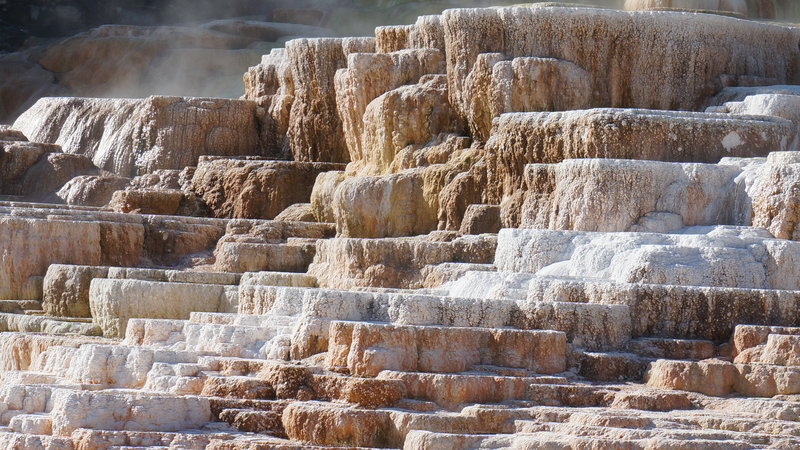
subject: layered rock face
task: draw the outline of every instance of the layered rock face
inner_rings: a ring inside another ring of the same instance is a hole
[[[496,120],[492,136],[487,145],[487,174],[489,183],[488,196],[492,202],[500,202],[520,192],[523,181],[525,162],[555,163],[568,158],[623,158],[668,161],[718,162],[722,157],[735,156],[745,157],[764,156],[773,150],[789,150],[795,135],[792,124],[781,118],[708,113],[680,113],[646,110],[595,109],[560,113],[522,113],[505,115]]]
[[[339,115],[343,120],[344,132],[350,159],[354,161],[367,160],[372,154],[364,149],[373,148],[365,140],[365,124],[364,115],[371,102],[380,96],[403,85],[415,83],[422,75],[434,73],[444,73],[444,55],[440,50],[432,48],[422,48],[386,53],[356,53],[349,56],[346,68],[338,71],[335,80]]]
[[[788,115],[762,105],[747,110],[746,113],[775,116],[770,118],[741,116],[742,108],[723,111],[737,116],[640,110],[587,110],[584,112],[503,115],[510,112],[576,110],[601,106],[701,110],[711,96],[727,85],[772,84],[779,80],[793,80],[796,55],[794,30],[742,21],[739,24],[786,48],[776,66],[767,56],[767,47],[751,51],[766,41],[727,38],[728,26],[736,21],[727,17],[681,13],[655,15],[569,8],[510,8],[496,10],[451,10],[439,17],[421,18],[414,26],[381,28],[376,32],[377,55],[353,54],[334,82],[351,163],[347,175],[382,175],[385,179],[355,188],[355,181],[342,183],[341,193],[337,198],[335,186],[318,186],[328,192],[327,199],[345,201],[333,210],[376,210],[375,201],[365,194],[361,202],[354,193],[370,190],[371,186],[396,186],[402,182],[394,175],[384,175],[424,167],[426,170],[413,176],[424,178],[426,195],[414,194],[413,191],[382,188],[389,195],[404,191],[402,200],[430,212],[403,225],[388,212],[377,213],[377,223],[388,223],[378,228],[353,226],[353,220],[337,220],[339,232],[354,237],[395,236],[409,232],[426,232],[440,226],[458,228],[467,205],[453,200],[469,197],[470,204],[511,202],[513,221],[505,225],[518,225],[525,162],[559,162],[563,157],[633,157],[668,161],[716,162],[723,156],[765,156],[770,151],[796,148],[794,127],[778,119]],[[559,39],[557,46],[546,39],[555,39],[556,34],[544,28],[532,39],[523,34],[537,27],[556,27],[561,31],[590,25],[602,38],[629,40],[634,45],[647,42],[637,62],[651,57],[662,63],[630,68],[626,62],[635,50],[623,52],[608,42],[593,40],[589,49],[581,38]],[[663,75],[648,72],[668,60],[667,67],[680,67],[685,55],[704,47],[706,55],[696,57],[707,62],[710,70],[691,75],[692,81],[680,81],[688,74],[665,76],[665,82],[653,83]],[[485,167],[468,162],[465,168],[460,157],[469,142],[442,147],[447,134],[468,134],[481,150],[486,141]],[[419,100],[446,96],[442,88],[431,90],[435,72],[447,72],[446,100],[443,97],[431,104]],[[718,59],[722,53],[747,53],[755,62],[747,67],[734,58]],[[285,92],[294,86],[275,77],[271,91]],[[436,178],[437,163],[452,167],[444,178]],[[447,67],[435,67],[436,50],[445,54]],[[648,28],[630,38],[622,37],[636,27]],[[501,30],[508,35],[501,40],[485,29]],[[417,86],[395,88],[399,80]],[[581,55],[604,55],[584,62]],[[385,66],[381,78],[371,74]],[[407,110],[394,105],[415,105]],[[709,35],[694,30],[713,30]]]
[[[800,29],[718,13],[754,13],[739,1],[631,2],[615,3],[634,11],[551,5],[449,10],[408,25],[379,27],[372,38],[299,38],[266,55],[244,75],[245,98],[42,99],[11,127],[0,127],[0,330],[0,446],[12,448],[215,448],[456,448],[800,448],[800,233],[797,229],[800,185],[800,88],[798,82]],[[268,33],[264,25],[226,21],[205,28],[230,34]],[[278,14],[317,24],[322,18],[297,7]],[[714,14],[673,10],[716,10]]]
[[[748,80],[761,84],[778,84],[794,81],[798,54],[796,30],[743,21],[737,31],[727,27],[735,19],[706,15],[673,13],[657,14],[590,9],[552,8],[502,8],[498,9],[449,10],[442,15],[447,46],[448,72],[452,103],[460,114],[469,120],[472,131],[478,138],[487,139],[491,126],[491,115],[483,110],[490,104],[485,87],[500,61],[533,56],[556,58],[585,70],[590,81],[591,95],[587,107],[623,107],[669,109],[697,109],[705,99],[731,80],[736,84]],[[696,70],[687,70],[686,59],[690,55],[704,64]],[[558,73],[568,79],[571,66],[563,64]],[[737,57],[748,54],[749,62]],[[628,42],[627,46],[619,46],[615,42]],[[585,36],[598,36],[589,41]]]
[[[271,161],[202,158],[191,182],[191,189],[201,197],[217,217],[228,217],[272,219],[289,206],[309,201],[313,184],[320,173],[344,168],[344,165],[331,163],[312,163],[277,161]]]
[[[522,208],[522,227],[596,231],[645,231],[666,232],[687,226],[722,224],[766,227],[777,238],[795,239],[793,205],[795,194],[797,152],[773,152],[766,158],[724,158],[717,164],[679,163],[607,159],[574,159],[555,164],[531,164],[526,167],[524,183],[528,186]],[[594,201],[601,192],[611,198],[601,203]]]
[[[261,153],[255,104],[247,101],[216,99],[166,97],[151,97],[143,100],[48,98],[39,101],[15,122],[14,127],[34,141],[59,144],[66,153],[86,155],[99,167],[115,174],[128,177],[152,172],[158,169],[181,169],[187,166],[195,166],[200,155],[236,156]]]
[[[335,71],[344,66],[347,55],[351,53],[372,51],[375,43],[370,39],[354,39],[344,39],[293,40],[286,46],[286,56],[292,71],[292,81],[295,91],[288,124],[287,135],[294,159],[303,161],[349,162],[349,156],[344,146],[342,124],[337,113],[335,93],[333,82]]]

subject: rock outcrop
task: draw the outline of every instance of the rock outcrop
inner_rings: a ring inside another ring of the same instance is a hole
[[[606,159],[574,159],[555,164],[534,164],[526,166],[525,179],[526,187],[520,222],[522,227],[593,231],[636,231],[669,232],[686,226],[709,225],[752,225],[765,228],[778,238],[795,240],[794,211],[797,160],[795,152],[773,152],[766,158],[723,158],[719,164],[675,163]],[[611,197],[602,203],[594,202],[600,191]]]
[[[120,176],[129,177],[152,172],[159,169],[178,169],[196,165],[200,155],[235,156],[261,153],[255,103],[241,100],[165,97],[151,97],[143,100],[112,99],[44,98],[16,120],[15,126],[33,141],[59,144],[65,153],[85,155],[99,167]]]
[[[200,159],[189,188],[199,196],[217,217],[272,219],[289,206],[298,203],[309,202],[314,183],[318,175],[325,172],[345,169],[343,164],[249,159],[225,159],[204,157]]]
[[[122,264],[132,265],[141,258],[144,238],[144,231],[141,224],[118,222],[93,223],[80,220],[52,220],[22,217],[4,216],[0,222],[5,237],[2,241],[2,270],[0,274],[1,283],[0,296],[4,299],[37,298],[36,292],[41,290],[41,278],[47,270],[48,265],[54,262],[78,264],[92,264],[97,265],[117,261]]]
[[[363,117],[364,127],[362,143],[362,149],[367,149],[366,156],[361,159],[365,172],[381,173],[389,171],[400,152],[420,148],[432,142],[438,135],[450,133],[458,134],[464,128],[449,105],[446,77],[442,75],[429,75],[422,77],[417,85],[404,86],[382,95],[368,105]],[[404,110],[403,114],[395,114],[399,110]]]
[[[74,185],[71,180],[100,176],[101,171],[96,168],[89,159],[82,155],[63,154],[59,145],[28,141],[24,134],[16,130],[8,129],[3,133],[4,137],[0,142],[0,174],[3,178],[0,182],[0,194],[22,197],[30,201],[56,201],[61,198],[60,191],[74,189],[64,184]],[[62,196],[67,197],[66,191]]]
[[[425,266],[442,264],[447,262],[470,263],[490,263],[496,242],[493,236],[468,236],[453,238],[453,236],[437,236],[435,233],[428,237],[385,239],[380,240],[339,238],[321,241],[314,261],[308,272],[316,277],[321,286],[333,288],[350,288],[356,286],[370,286],[404,288],[419,288],[422,283],[422,270]]]
[[[747,157],[766,156],[770,151],[787,150],[794,138],[793,128],[790,122],[776,117],[742,116],[708,113],[690,113],[619,109],[597,109],[593,110],[545,113],[523,113],[503,115],[497,120],[487,147],[488,198],[495,204],[521,191],[526,162],[556,163],[569,158],[617,158],[687,162],[717,162],[723,157]]]
[[[766,228],[777,238],[797,240],[800,238],[796,225],[798,212],[797,207],[797,172],[798,166],[793,158],[788,161],[781,158],[776,158],[775,164],[768,164],[758,174],[762,176],[757,178],[754,187],[749,190],[752,198],[752,205],[753,225]]]
[[[444,55],[437,48],[403,50],[390,53],[355,53],[348,56],[347,67],[338,71],[335,77],[336,102],[341,119],[350,161],[367,161],[376,153],[371,151],[372,139],[377,140],[380,147],[384,146],[379,136],[374,136],[376,124],[372,124],[365,117],[368,108],[375,99],[399,87],[417,82],[423,75],[445,73]],[[380,116],[383,108],[383,115],[398,110],[390,105],[375,105],[371,116]],[[428,98],[432,105],[446,104],[446,100],[436,96],[439,92],[434,91],[433,98]],[[430,107],[426,110],[415,107],[408,108],[409,112],[416,112],[427,115],[431,114]],[[392,137],[392,128],[384,132],[383,139],[398,140]],[[434,124],[419,124],[430,127],[437,131],[445,131]],[[408,93],[394,101],[401,102],[412,95]],[[429,136],[415,141],[425,144],[430,140]],[[431,92],[426,92],[419,95],[420,99],[426,99]],[[438,87],[439,91],[443,90],[446,98],[446,88]],[[386,117],[386,119],[403,120],[395,117]],[[403,126],[404,130],[414,127]],[[386,98],[383,103],[393,100]],[[405,139],[408,143],[413,140]]]
[[[585,71],[591,84],[591,100],[582,107],[610,107],[690,110],[699,108],[707,98],[729,83],[783,84],[796,82],[795,66],[798,58],[797,33],[795,29],[713,15],[672,12],[623,12],[605,9],[541,7],[535,8],[461,9],[446,10],[443,14],[451,104],[467,120],[475,137],[486,141],[490,132],[492,116],[486,111],[490,104],[488,87],[496,63],[517,58],[534,57],[555,58]],[[688,58],[704,63],[692,70],[686,70]],[[736,56],[747,54],[747,61]],[[617,42],[628,42],[624,47]]]
[[[24,114],[13,128],[0,127],[0,202],[0,448],[171,448],[237,450],[264,448],[800,448],[800,233],[797,229],[800,182],[798,75],[800,28],[743,19],[741,1],[628,2],[631,11],[547,4],[452,10],[405,25],[380,27],[373,38],[295,39],[268,54],[245,74],[245,98],[47,99]],[[227,48],[230,36],[269,40],[299,28],[240,19],[200,25],[195,38]],[[64,78],[78,86],[92,66],[85,42],[55,43],[65,54],[47,56],[65,65]],[[365,19],[352,7],[309,11],[302,2],[275,15],[317,25]],[[202,56],[177,45],[169,48],[176,61]],[[146,38],[119,35],[118,27],[107,31],[123,47]],[[748,2],[751,16],[767,11],[767,2]],[[123,59],[150,50],[144,45],[114,56]],[[421,5],[389,6],[394,13]]]
[[[131,180],[128,178],[116,176],[78,176],[69,180],[56,194],[65,204],[70,205],[97,206],[104,206],[110,202],[114,193],[127,187]]]
[[[684,228],[682,234],[629,233],[598,233],[575,231],[529,230],[501,230],[502,244],[498,246],[496,264],[499,270],[513,272],[531,272],[562,277],[595,278],[622,282],[675,285],[722,286],[762,289],[786,289],[797,290],[799,286],[784,276],[793,270],[794,253],[800,250],[796,242],[775,239],[761,229],[726,227],[706,228]],[[720,254],[737,255],[736,263],[720,264]]]
[[[91,282],[89,294],[90,306],[93,321],[101,328],[104,336],[115,337],[124,337],[129,318],[180,319],[188,319],[191,312],[197,311],[216,312],[232,312],[233,308],[227,299],[227,288],[222,285],[183,283],[169,283],[135,280],[96,279]]]
[[[263,137],[266,152],[287,158],[291,157],[292,153],[287,137],[291,106],[294,99],[294,80],[285,49],[279,48],[262,57],[260,64],[249,68],[243,77],[245,89],[244,99],[255,101],[265,110],[261,122]]]
[[[349,162],[350,158],[345,144],[342,124],[337,111],[334,77],[337,70],[346,66],[347,54],[371,51],[374,47],[374,39],[301,39],[290,41],[286,48],[286,56],[292,72],[292,81],[294,88],[294,100],[291,107],[287,132],[289,144],[294,159],[299,161],[336,162]]]

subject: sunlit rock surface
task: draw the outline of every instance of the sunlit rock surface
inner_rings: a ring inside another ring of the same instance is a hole
[[[34,141],[59,144],[66,153],[85,155],[101,168],[121,176],[134,176],[152,172],[158,169],[178,169],[196,165],[200,155],[234,156],[260,153],[259,135],[257,131],[256,106],[251,102],[239,100],[163,97],[151,97],[143,100],[50,98],[40,100],[17,120],[13,126]]]
[[[780,1],[603,2],[619,10],[546,4],[501,8],[452,9],[355,37],[320,37],[325,27],[363,21],[380,7],[283,8],[273,15],[305,25],[279,25],[244,19],[211,22],[191,32],[177,29],[167,53],[177,67],[219,46],[218,64],[232,70],[230,39],[277,40],[292,32],[305,35],[276,48],[247,47],[258,55],[242,78],[245,96],[241,100],[185,97],[41,99],[0,135],[0,448],[94,449],[119,448],[255,449],[260,448],[742,448],[800,448],[800,208],[799,96],[800,28],[745,17],[787,17]],[[108,61],[157,61],[165,31],[111,27],[55,43],[44,53],[74,89],[91,79],[119,78],[125,66],[103,73],[88,48],[106,49]],[[417,11],[421,4],[387,4],[380,9]],[[191,63],[187,80],[204,74]]]

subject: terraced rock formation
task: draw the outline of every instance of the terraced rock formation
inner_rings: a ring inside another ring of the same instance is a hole
[[[781,2],[709,1],[623,2],[613,9],[545,4],[500,8],[450,9],[407,25],[378,27],[372,37],[294,39],[268,53],[243,75],[245,96],[239,99],[152,96],[146,99],[42,98],[0,133],[0,447],[27,449],[211,448],[231,450],[313,448],[549,448],[700,449],[800,448],[800,47],[800,27],[746,18]],[[245,24],[220,23],[213,30],[251,30]],[[319,20],[306,9],[280,13]]]

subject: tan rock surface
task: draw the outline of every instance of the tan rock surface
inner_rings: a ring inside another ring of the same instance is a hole
[[[143,229],[140,224],[106,223],[59,220],[45,220],[4,216],[0,220],[0,225],[6,238],[2,240],[2,262],[0,298],[28,298],[32,296],[29,278],[44,275],[50,263],[92,264],[98,265],[118,259],[120,255],[114,253],[121,250],[124,259],[132,263],[138,261],[142,254]]]
[[[513,194],[523,183],[524,162],[555,163],[567,158],[621,158],[684,162],[718,162],[720,158],[730,156],[750,157],[763,156],[777,149],[786,149],[791,141],[792,132],[789,122],[776,118],[753,116],[728,116],[720,114],[667,112],[643,110],[598,109],[594,110],[547,113],[524,113],[504,115],[497,120],[492,137],[487,144],[487,164],[490,199],[497,202]]]
[[[688,362],[660,360],[653,363],[648,374],[648,385],[703,393],[707,395],[718,396],[723,396],[730,393],[738,375],[735,366],[729,362],[717,360],[711,360],[699,362]]]
[[[423,75],[433,73],[444,73],[445,63],[443,53],[434,49],[417,49],[386,53],[356,53],[348,56],[347,68],[338,70],[335,78],[336,92],[336,102],[343,126],[344,135],[351,161],[363,161],[362,165],[376,153],[370,146],[364,147],[364,115],[369,104],[380,96],[403,85],[414,84]],[[389,105],[384,107],[387,112],[398,109]],[[440,99],[432,98],[433,104],[442,103]],[[420,96],[425,96],[429,92],[423,92]],[[419,124],[415,126],[424,126],[427,124]],[[431,128],[438,129],[430,123]],[[367,145],[374,143],[368,140]],[[368,127],[367,131],[373,131]]]
[[[397,164],[399,160],[408,162],[410,166],[423,165],[419,167],[379,176],[356,176],[343,179],[323,179],[318,194],[327,195],[333,190],[331,208],[339,236],[360,237],[385,237],[418,235],[445,228],[456,229],[460,223],[460,219],[467,204],[481,200],[481,193],[469,169],[482,158],[482,151],[471,148],[454,150],[464,143],[459,137],[423,149],[415,153],[406,148],[392,164]],[[391,205],[405,205],[400,209]]]
[[[129,318],[146,318],[187,319],[192,311],[224,312],[226,301],[226,287],[219,285],[208,285],[188,283],[165,283],[135,280],[93,279],[90,285],[89,301],[93,322],[100,326],[105,336],[114,337],[123,337]]]
[[[337,414],[316,409],[313,404],[306,405],[299,403],[294,403],[287,407],[283,414],[283,421],[286,427],[287,435],[292,439],[304,442],[313,442],[323,445],[333,445],[339,443],[344,443],[357,447],[363,446],[384,445],[389,442],[391,423],[388,412],[347,408],[346,414]]]
[[[378,52],[384,53],[396,51],[404,49],[425,48],[434,48],[444,51],[445,47],[445,39],[441,16],[437,15],[422,15],[418,17],[413,25],[385,26],[375,28],[376,46]]]
[[[51,264],[44,278],[43,299],[43,309],[49,314],[54,316],[77,317],[91,317],[89,302],[89,291],[91,280],[95,278],[105,278],[108,274],[108,268],[100,266],[87,266]]]
[[[291,69],[294,88],[294,99],[291,108],[287,133],[293,159],[300,161],[323,162],[346,162],[350,160],[344,138],[342,123],[337,111],[334,77],[337,70],[346,66],[346,56],[351,53],[370,51],[374,50],[374,41],[370,39],[353,39],[348,40],[336,39],[299,39],[290,41],[287,45],[287,56]]]
[[[291,221],[312,222],[316,221],[311,203],[296,203],[287,207],[276,216],[275,217],[275,221]]]
[[[460,230],[461,234],[471,234],[498,233],[501,227],[500,222],[500,210],[499,206],[493,205],[480,205],[474,204],[468,206],[465,212],[463,220]]]
[[[798,336],[792,335],[770,334],[764,344],[748,349],[738,354],[734,361],[743,364],[765,364],[781,366],[800,366],[800,357],[798,357],[798,346],[800,343]]]
[[[800,391],[800,372],[797,368],[777,365],[734,363],[717,360],[707,360],[696,362],[660,360],[652,364],[647,379],[648,385],[697,392],[715,396],[724,396],[731,393],[737,393],[752,397],[772,397],[776,395],[794,395]]]
[[[2,354],[3,362],[2,370],[28,370],[31,366],[31,362],[37,360],[42,353],[52,346],[71,347],[76,348],[84,344],[97,344],[111,342],[103,338],[80,336],[65,336],[42,334],[10,333],[1,333],[0,338],[0,354]]]
[[[228,226],[225,235],[218,240],[214,252],[216,270],[227,272],[253,272],[264,271],[305,272],[315,255],[317,240],[331,237],[336,231],[331,224],[305,222],[283,222],[263,221],[259,223],[249,223],[245,221],[232,221]]]
[[[44,155],[27,171],[20,181],[18,191],[14,193],[23,195],[26,199],[37,200],[51,200],[60,188],[70,180],[77,176],[98,174],[99,172],[91,160],[82,155],[78,155],[58,153],[49,153]]]
[[[446,77],[442,75],[425,75],[417,85],[401,87],[383,94],[368,105],[363,116],[364,126],[361,151],[365,173],[385,173],[399,152],[411,146],[423,146],[433,140],[435,136],[444,133],[460,133],[463,128],[461,121],[457,118],[449,104]]]
[[[268,154],[280,155],[287,158],[292,156],[287,137],[291,107],[294,99],[294,84],[291,66],[285,48],[273,49],[268,55],[263,55],[262,60],[259,64],[248,69],[244,76],[245,93],[244,98],[255,101],[267,111],[261,120],[262,132],[265,136],[264,144]]]
[[[794,163],[794,159],[787,161],[778,161],[765,167],[760,178],[752,189],[752,203],[753,225],[767,228],[777,238],[797,240],[800,236],[796,227],[797,219],[799,213],[797,196],[798,180],[800,165]]]
[[[795,335],[800,334],[800,328],[771,326],[739,325],[736,328],[731,338],[732,349],[731,356],[735,357],[740,353],[746,350],[766,343],[770,334],[789,335]]]
[[[458,229],[462,226],[462,222],[466,217],[467,211],[470,205],[483,203],[487,201],[486,194],[486,184],[487,174],[485,158],[480,159],[467,170],[459,173],[453,177],[442,190],[439,196],[439,228],[451,230]],[[475,157],[480,157],[482,153],[477,153]]]
[[[336,189],[346,178],[344,172],[340,171],[329,171],[320,173],[314,183],[310,199],[312,210],[315,218],[317,222],[335,223],[335,218],[333,208],[333,197]]]
[[[449,10],[443,13],[451,102],[462,117],[467,118],[474,136],[486,137],[489,130],[474,127],[479,121],[472,120],[480,111],[470,103],[484,91],[471,89],[469,78],[479,66],[478,55],[489,53],[501,53],[508,59],[520,57],[551,57],[571,62],[589,73],[592,85],[592,100],[583,107],[619,107],[669,109],[698,109],[707,98],[723,87],[722,78],[753,77],[774,84],[792,83],[796,75],[791,68],[798,55],[796,30],[714,15],[675,13],[623,12],[603,9],[542,7],[535,8],[459,9]],[[705,62],[702,69],[686,70],[685,60],[691,57]],[[747,64],[733,56],[746,53],[753,64]],[[776,48],[782,48],[779,60],[773,58]],[[627,46],[615,46],[614,42],[628,42]],[[588,45],[585,36],[595,36]]]
[[[16,190],[21,190],[20,183],[26,172],[46,154],[53,153],[61,153],[60,146],[54,145],[28,142],[22,133],[15,130],[9,130],[5,133],[7,138],[0,141],[0,148],[2,148],[0,155],[0,163],[2,168],[3,178],[2,188],[4,192]]]
[[[122,176],[132,176],[160,169],[179,169],[196,164],[200,155],[234,156],[260,153],[260,138],[257,130],[256,107],[254,102],[238,100],[168,97],[150,97],[142,100],[112,99],[49,98],[42,99],[16,120],[15,127],[34,141],[60,144],[65,153],[86,155],[100,168]]]
[[[445,373],[466,371],[475,365],[483,364],[526,369],[545,374],[562,372],[566,367],[566,335],[558,332],[432,327],[417,327],[341,322],[332,322],[331,327],[328,364],[332,366],[347,367],[351,374],[361,376],[375,376],[384,370],[412,371]]]
[[[138,176],[131,180],[131,187],[138,189],[174,189],[189,191],[191,179],[197,167],[187,167],[181,170],[173,169],[165,169],[157,170],[151,173]]]
[[[182,207],[186,202],[186,195],[183,191],[166,189],[152,190],[128,189],[124,190],[118,190],[113,193],[108,205],[112,210],[122,213],[131,213],[165,215],[180,215],[180,211]]]
[[[583,109],[592,106],[592,76],[585,70],[569,61],[555,58],[519,57],[507,61],[502,53],[487,53],[478,56],[475,66],[466,81],[467,89],[475,94],[470,100],[471,113],[469,117],[470,127],[481,141],[486,141],[489,137],[493,119],[504,113],[532,111],[555,111]]]
[[[377,30],[374,38],[296,40],[266,56],[245,75],[246,101],[226,101],[220,117],[151,110],[158,151],[137,162],[139,144],[113,148],[110,156],[133,155],[128,189],[116,192],[110,207],[35,204],[11,195],[0,202],[0,448],[210,448],[232,450],[319,448],[800,448],[800,245],[794,238],[797,152],[791,152],[797,138],[796,87],[760,85],[796,82],[799,35],[795,27],[745,21],[720,14],[616,11],[565,5],[538,4],[514,8],[460,9]],[[215,55],[221,80],[252,53],[266,53],[273,44],[232,51],[230,38],[265,39],[300,28],[237,18],[181,30],[168,50],[153,57],[155,74],[166,70],[162,56],[185,68],[187,85],[203,77],[204,58]],[[88,147],[77,156],[0,126],[0,194],[55,191],[76,168],[58,159],[88,162]],[[150,49],[125,47],[155,38],[133,27],[113,27],[59,46],[64,54],[49,56],[76,87],[95,65],[94,47],[114,62]],[[45,116],[25,119],[42,124],[78,103],[116,105],[115,123],[97,119],[96,137],[119,143],[122,129],[141,134],[152,123],[129,111],[164,98],[142,100],[65,100]],[[325,9],[323,16],[310,14],[301,10],[278,13],[342,27],[384,13],[383,5]],[[237,138],[258,142],[246,156],[200,146],[196,137],[230,125]],[[63,191],[83,198],[109,173],[95,167],[91,178],[72,176]],[[275,220],[199,217],[206,202],[221,216],[252,214]],[[385,17],[405,17],[423,4],[393,4]],[[52,128],[70,139],[77,137],[56,121]],[[708,112],[621,109],[631,106]],[[175,162],[168,168],[148,167],[159,161]],[[165,148],[174,139],[191,147]]]
[[[347,288],[355,286],[373,286],[410,288],[419,287],[422,281],[420,271],[425,265],[449,262],[485,263],[491,261],[496,243],[492,237],[464,236],[450,242],[412,238],[381,239],[383,240],[338,238],[318,242],[317,255],[307,272],[317,277],[321,286],[336,288]]]
[[[336,189],[333,196],[332,207],[334,219],[337,225],[337,235],[344,237],[367,237],[371,238],[420,235],[431,231],[437,228],[437,208],[429,202],[425,195],[427,181],[422,170],[417,170],[384,176],[356,177],[345,179]]]
[[[99,171],[86,156],[63,154],[60,146],[52,144],[29,142],[22,133],[15,130],[10,130],[6,133],[7,139],[0,140],[0,173],[3,179],[0,185],[0,194],[21,196],[31,201],[59,201],[57,190],[74,177],[85,175],[100,175]]]
[[[110,202],[114,193],[127,187],[131,181],[130,179],[116,176],[79,176],[72,179],[62,186],[55,195],[68,205],[97,206],[104,206]]]
[[[313,184],[318,175],[324,172],[343,169],[344,165],[331,163],[313,163],[244,159],[223,159],[201,158],[192,180],[191,189],[199,195],[217,217],[271,219],[292,204],[308,202],[311,197]]]

